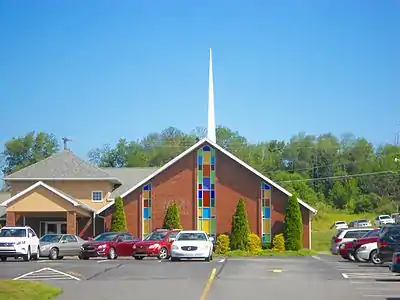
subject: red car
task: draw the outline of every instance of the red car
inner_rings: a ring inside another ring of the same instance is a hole
[[[109,259],[115,259],[119,256],[132,256],[132,248],[135,243],[139,241],[139,239],[135,237],[130,233],[124,232],[125,233],[117,232],[107,232],[98,235],[94,238],[86,243],[82,244],[82,250],[79,256],[80,259],[87,260],[91,257],[106,257]]]
[[[159,229],[154,231],[147,237],[142,241],[138,242],[133,245],[131,254],[136,260],[140,260],[146,257],[158,257],[158,259],[168,259],[170,255],[170,250],[172,242],[180,231],[179,229],[173,230]]]
[[[342,257],[342,258],[351,260],[352,261],[358,260],[359,261],[364,261],[357,257],[357,249],[363,245],[377,241],[380,231],[380,229],[373,229],[369,231],[366,234],[360,238],[353,241],[351,241],[341,245],[339,252]]]

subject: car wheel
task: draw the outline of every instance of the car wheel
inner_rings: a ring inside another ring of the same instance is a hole
[[[40,249],[38,246],[35,254],[35,255],[32,256],[32,259],[36,261],[39,260],[40,254]]]
[[[134,256],[134,259],[137,260],[143,260],[144,256]]]
[[[349,260],[355,262],[353,261],[357,261],[356,260],[355,256],[351,253],[349,253],[348,256],[349,256]]]
[[[168,257],[168,251],[166,247],[162,247],[159,251],[158,255],[158,259],[167,259]]]
[[[23,260],[26,261],[30,261],[31,257],[31,250],[29,245],[27,252],[27,254],[23,256]]]
[[[49,252],[49,259],[52,260],[56,260],[58,257],[58,253],[59,253],[58,249],[54,247],[55,248],[52,248]]]
[[[110,248],[108,253],[107,258],[112,260],[117,258],[116,253],[114,248],[112,248],[114,247]]]
[[[375,264],[378,265],[378,264],[382,264],[382,262],[378,256],[377,250],[373,250],[370,255],[370,259],[374,265]]]
[[[1,258],[0,256],[0,260],[3,262],[5,262],[7,259],[7,257],[3,256]]]

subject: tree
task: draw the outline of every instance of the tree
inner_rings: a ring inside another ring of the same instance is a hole
[[[1,154],[3,161],[2,170],[3,174],[8,175],[35,163],[48,157],[55,153],[59,150],[59,145],[54,135],[49,133],[41,132],[36,133],[32,131],[23,136],[15,137],[5,143],[3,152]]]
[[[285,250],[291,250],[296,251],[302,248],[302,219],[301,215],[300,206],[298,202],[298,198],[296,194],[294,194],[289,198],[286,206],[286,210],[284,222],[284,228]]]
[[[250,232],[248,221],[247,213],[245,207],[245,203],[244,199],[240,199],[237,205],[235,214],[232,217],[232,226],[230,240],[230,246],[231,250],[239,250],[248,251],[248,239]]]
[[[174,201],[167,207],[165,215],[163,224],[163,228],[170,229],[182,229],[182,227],[180,221],[180,212],[178,204]]]
[[[127,231],[126,224],[126,219],[124,210],[123,201],[121,197],[116,197],[114,205],[114,212],[112,216],[112,219],[110,231],[115,232],[123,232]]]

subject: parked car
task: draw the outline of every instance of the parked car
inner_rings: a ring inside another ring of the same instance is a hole
[[[395,220],[388,215],[380,215],[376,217],[374,221],[374,224],[378,226],[386,225],[395,224]]]
[[[400,252],[396,252],[392,257],[392,261],[389,266],[389,269],[394,273],[400,273]]]
[[[339,254],[345,259],[348,259],[352,261],[359,260],[361,259],[357,259],[356,254],[357,249],[364,244],[375,241],[375,243],[378,238],[378,237],[380,229],[370,229],[372,230],[366,232],[364,235],[359,238],[345,243],[340,246]]]
[[[63,259],[64,256],[79,256],[81,252],[81,248],[83,244],[88,242],[78,236],[74,235],[66,234],[46,234],[40,238],[40,257],[48,257],[50,260]]]
[[[39,245],[39,239],[36,233],[31,227],[27,226],[6,226],[1,228],[0,233],[0,257],[1,261],[6,261],[8,257],[12,257],[17,258],[22,257],[24,261],[37,260],[39,259],[40,252]]]
[[[344,221],[335,221],[331,227],[332,230],[333,228],[337,230],[342,229],[346,229],[348,228],[348,224]]]
[[[348,226],[350,228],[365,228],[372,227],[372,225],[370,221],[365,219],[361,219],[363,220],[355,220],[350,222]]]
[[[182,259],[204,259],[207,261],[211,261],[213,258],[213,242],[214,238],[208,236],[206,232],[202,231],[188,231],[184,230],[179,232],[171,246],[171,261],[176,261]]]
[[[130,233],[112,232],[107,232],[97,235],[96,237],[82,245],[82,250],[79,256],[80,259],[87,260],[91,257],[106,257],[109,259],[115,259],[119,256],[132,256],[132,248],[135,243],[139,241],[139,239],[135,237]]]
[[[395,223],[396,224],[400,223],[400,213],[393,213],[392,215],[391,213],[391,218],[394,219]]]
[[[374,229],[361,238],[357,240],[353,243],[353,249],[350,250],[358,261],[362,262],[373,261],[371,262],[376,263],[378,262],[377,255],[377,241],[379,237],[380,231],[380,229]]]
[[[381,232],[377,242],[377,250],[378,256],[381,262],[382,263],[391,262],[393,257],[394,253],[400,252],[400,225],[389,225],[382,227]]]
[[[154,231],[143,240],[136,243],[132,246],[132,255],[136,260],[140,260],[146,257],[157,257],[160,259],[168,259],[170,256],[172,243],[177,235],[180,231],[179,229],[173,230],[162,229],[158,229]]]
[[[331,253],[334,254],[338,254],[341,245],[346,243],[347,242],[351,242],[359,238],[369,231],[373,229],[371,228],[351,228],[347,229],[339,230],[336,235],[332,237],[331,246]]]

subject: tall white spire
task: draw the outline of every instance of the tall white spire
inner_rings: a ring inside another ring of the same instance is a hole
[[[216,132],[215,117],[214,96],[213,78],[212,59],[212,51],[210,47],[209,68],[209,85],[208,106],[208,121],[207,134],[207,138],[212,142],[216,143]]]

